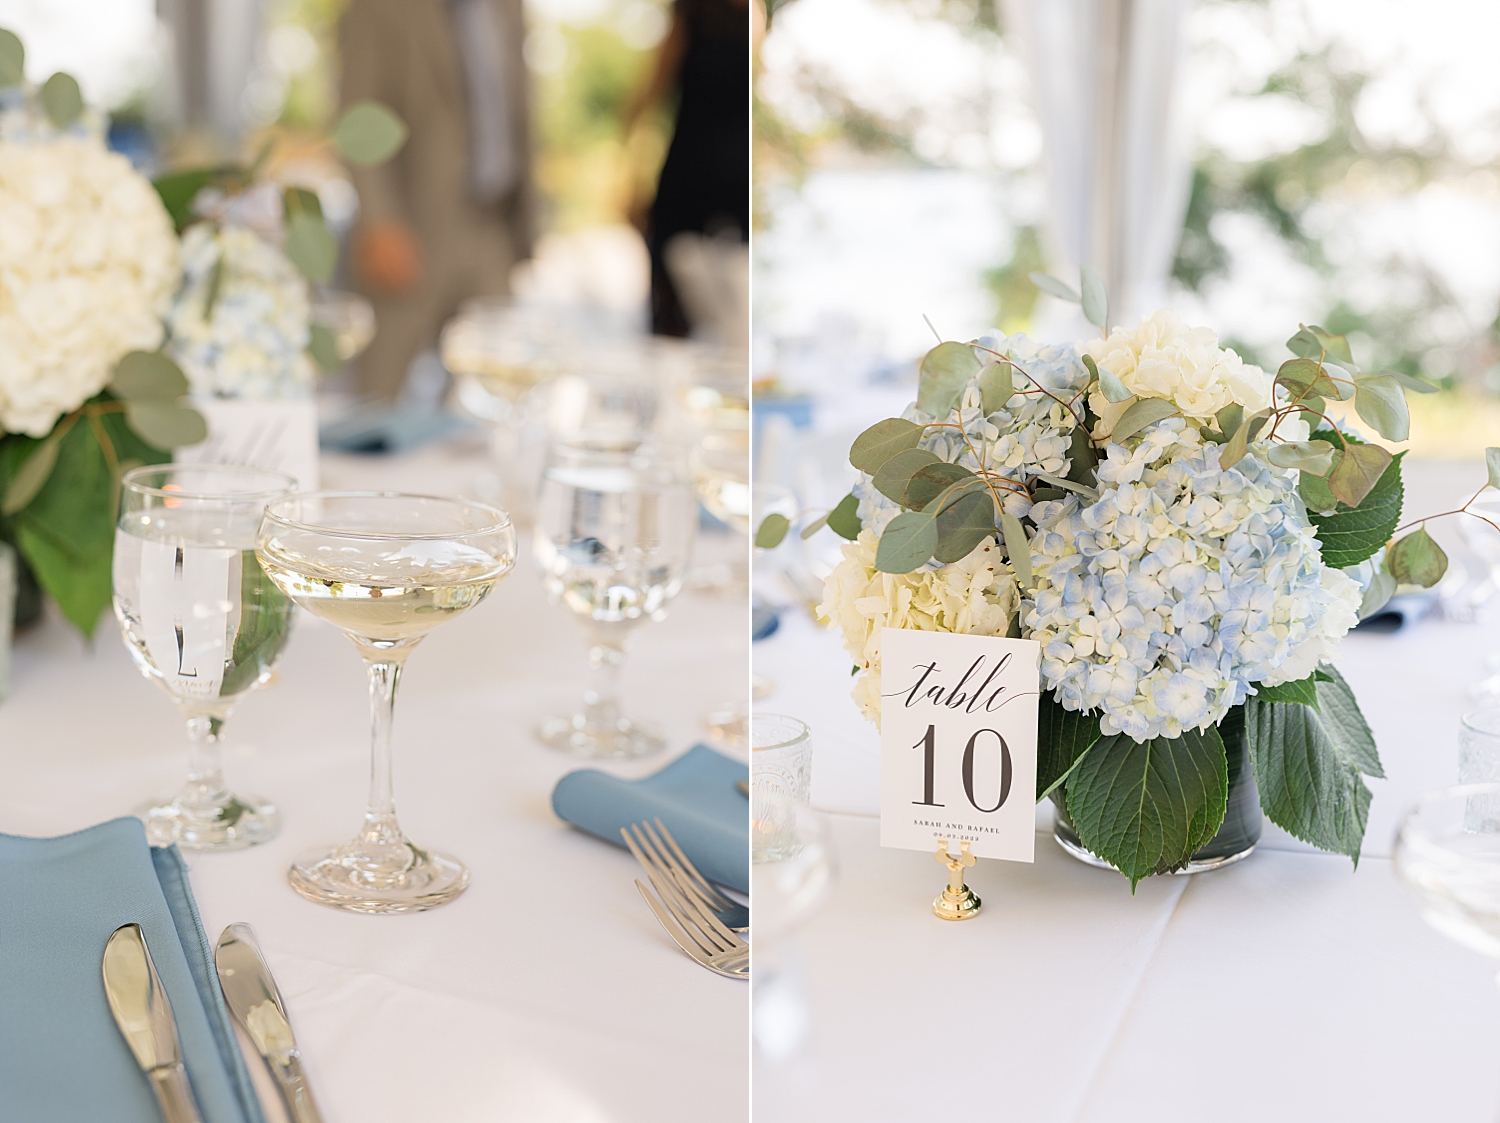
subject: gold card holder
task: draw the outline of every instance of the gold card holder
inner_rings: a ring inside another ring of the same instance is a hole
[[[946,865],[949,872],[949,883],[933,904],[933,913],[941,919],[956,921],[968,919],[978,914],[982,906],[981,899],[965,884],[964,871],[977,863],[977,858],[970,853],[970,843],[966,841],[961,842],[960,853],[956,858],[949,853],[949,840],[941,839],[934,857],[937,861]]]

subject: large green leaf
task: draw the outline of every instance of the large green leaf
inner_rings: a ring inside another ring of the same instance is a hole
[[[937,455],[926,449],[912,448],[900,452],[885,462],[873,476],[872,485],[886,497],[899,502],[905,494],[917,471],[925,466],[943,463]]]
[[[286,640],[292,612],[292,602],[264,573],[253,552],[242,553],[240,606],[241,614],[230,659],[226,664],[219,692],[221,697],[231,697],[251,687],[273,666]]]
[[[1041,801],[1064,781],[1078,762],[1100,738],[1099,717],[1065,709],[1050,691],[1042,691],[1039,703],[1038,720],[1037,801]]]
[[[1133,888],[1144,877],[1181,868],[1193,853],[1211,839],[1223,821],[1228,795],[1227,756],[1216,728],[1186,731],[1177,739],[1159,738],[1139,743],[1122,734],[1101,739],[1078,764],[1066,783],[1068,813],[1085,847],[1127,875]]]
[[[932,556],[938,545],[938,536],[935,513],[919,512],[905,512],[895,517],[886,527],[879,540],[876,558],[876,571],[897,574],[909,573],[925,564]]]
[[[996,534],[993,499],[985,490],[976,490],[961,495],[936,513],[936,523],[938,542],[933,554],[938,561],[947,564],[961,560],[976,548],[980,542]]]
[[[1309,705],[1317,709],[1318,701],[1316,690],[1317,680],[1310,674],[1307,678],[1283,683],[1274,686],[1256,685],[1255,698],[1264,703],[1293,704]]]
[[[1381,446],[1347,441],[1335,457],[1333,469],[1327,474],[1327,489],[1341,502],[1351,507],[1361,506],[1392,462],[1393,456]]]
[[[1251,697],[1245,704],[1247,742],[1251,753],[1262,807],[1268,817],[1294,836],[1320,848],[1348,855],[1357,864],[1372,796],[1361,775],[1383,775],[1372,737],[1344,680],[1331,672],[1327,681],[1317,682],[1318,710],[1304,705],[1267,704]]]
[[[1409,412],[1401,382],[1393,375],[1362,376],[1356,384],[1355,405],[1358,415],[1386,439],[1394,441],[1408,440],[1410,423]]]
[[[862,472],[873,476],[891,458],[901,452],[916,447],[920,441],[924,432],[923,427],[903,418],[887,418],[876,423],[865,430],[856,438],[851,447],[849,457],[851,465]]]
[[[971,345],[954,342],[942,342],[928,352],[922,360],[919,374],[917,400],[918,408],[940,419],[959,403],[965,386],[981,368],[981,361]]]
[[[988,415],[1004,407],[1014,393],[1014,383],[1013,374],[1009,362],[991,362],[982,369],[978,381],[978,385],[981,392],[981,408],[984,414]]]
[[[1130,405],[1115,423],[1108,439],[1114,443],[1122,442],[1146,427],[1179,412],[1177,406],[1169,400],[1162,398],[1145,398],[1136,401]]]
[[[862,524],[858,514],[858,498],[851,493],[843,498],[829,514],[827,523],[828,527],[841,537],[850,541],[856,540],[862,529]]]
[[[1444,577],[1448,567],[1448,559],[1444,551],[1428,533],[1424,525],[1394,542],[1387,553],[1386,569],[1397,582],[1432,588]]]
[[[925,463],[913,473],[904,491],[896,499],[901,505],[909,509],[922,509],[953,484],[965,479],[973,478],[975,474],[963,466],[948,462]]]
[[[1322,478],[1305,473],[1301,476],[1300,489],[1319,540],[1324,563],[1334,568],[1347,568],[1368,559],[1389,541],[1400,520],[1403,500],[1403,485],[1401,471],[1402,452],[1395,455],[1375,485],[1356,509],[1334,499]]]

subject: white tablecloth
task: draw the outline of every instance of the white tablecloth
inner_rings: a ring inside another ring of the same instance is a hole
[[[301,613],[276,681],[247,698],[228,724],[227,776],[232,786],[278,800],[285,819],[280,837],[248,852],[190,857],[192,885],[211,941],[234,920],[251,922],[282,988],[327,1122],[610,1123],[747,1119],[748,987],[697,968],[668,940],[631,883],[639,871],[630,855],[559,823],[549,797],[559,776],[586,763],[545,750],[528,733],[536,719],[577,702],[586,655],[581,631],[546,603],[525,550],[520,564],[483,605],[429,636],[404,673],[396,720],[396,792],[402,824],[414,841],[454,853],[472,869],[471,887],[458,901],[429,913],[365,917],[312,905],[290,890],[283,873],[296,852],[349,839],[359,827],[368,775],[367,704],[363,667],[351,644],[330,627]],[[108,616],[90,646],[54,617],[17,638],[12,695],[0,707],[0,832],[40,836],[69,832],[127,812],[139,800],[179,784],[186,761],[182,725],[173,705],[133,669]],[[685,592],[666,621],[638,631],[623,678],[634,711],[661,721],[674,754],[701,739],[701,715],[717,700],[745,696],[747,669],[745,608],[732,599]],[[385,460],[325,459],[324,485],[467,492],[481,464],[461,451],[440,450]],[[637,776],[664,766],[660,758],[606,769]],[[702,543],[709,552],[734,548],[728,539]]]
[[[841,873],[831,900],[803,933],[813,1031],[804,1052],[783,1066],[756,1061],[756,1123],[809,1119],[907,1120],[951,1114],[1039,1123],[1330,1120],[1492,1122],[1500,1109],[1500,993],[1493,983],[1495,964],[1428,929],[1388,858],[1398,816],[1419,793],[1456,781],[1458,719],[1470,704],[1464,692],[1500,639],[1494,628],[1423,620],[1398,635],[1351,635],[1339,661],[1375,733],[1388,778],[1370,781],[1374,797],[1361,864],[1315,851],[1268,824],[1257,852],[1238,865],[1196,876],[1146,879],[1133,897],[1120,874],[1079,864],[1050,840],[1050,804],[1039,810],[1035,865],[982,860],[967,876],[985,911],[963,924],[939,921],[929,910],[947,875],[928,853],[879,848],[878,735],[848,699],[850,664],[836,634],[819,632],[805,617],[789,614],[778,633],[755,647],[754,666],[778,685],[756,708],[800,716],[814,729],[813,803],[830,814]],[[1454,493],[1483,479],[1482,466],[1416,465],[1410,477],[1408,511],[1442,511]],[[1432,529],[1451,548],[1457,543],[1452,523]]]

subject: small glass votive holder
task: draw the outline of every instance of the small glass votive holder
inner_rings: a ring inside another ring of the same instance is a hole
[[[1462,719],[1459,737],[1459,756],[1458,779],[1460,785],[1500,781],[1500,707],[1490,707],[1465,714]]]
[[[777,821],[784,817],[776,814],[774,809],[808,805],[810,792],[812,744],[809,727],[798,719],[783,715],[755,712],[751,719],[751,786],[752,819],[763,817],[768,820],[752,833],[752,862],[778,861],[796,851],[795,833],[777,830]]]

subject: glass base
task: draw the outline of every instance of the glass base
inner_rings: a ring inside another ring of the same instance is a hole
[[[269,841],[279,833],[281,822],[279,810],[274,803],[254,795],[231,796],[222,804],[202,809],[189,806],[178,796],[157,799],[137,808],[133,813],[144,821],[148,844],[163,848],[176,843],[181,849],[215,851],[238,850]]]
[[[666,747],[665,739],[653,728],[622,717],[610,725],[590,723],[582,714],[571,717],[553,717],[545,720],[535,729],[535,734],[545,745],[555,750],[583,757],[637,758],[661,751]]]
[[[1172,875],[1206,872],[1238,862],[1251,855],[1256,848],[1257,842],[1252,842],[1243,849],[1233,853],[1207,858],[1192,858],[1183,867],[1171,871]],[[1114,870],[1114,866],[1063,835],[1060,825],[1054,828],[1054,838],[1060,847],[1072,856],[1085,863],[1098,868]]]
[[[332,850],[309,851],[298,857],[288,871],[288,880],[295,891],[304,898],[329,907],[363,913],[401,913],[423,911],[446,904],[464,893],[469,881],[469,871],[462,863],[447,854],[425,851],[406,840],[395,846],[373,848],[363,839],[359,839]]]
[[[722,747],[732,750],[743,750],[749,746],[750,718],[748,707],[741,701],[725,704],[709,712],[705,717],[704,722],[711,741]]]

